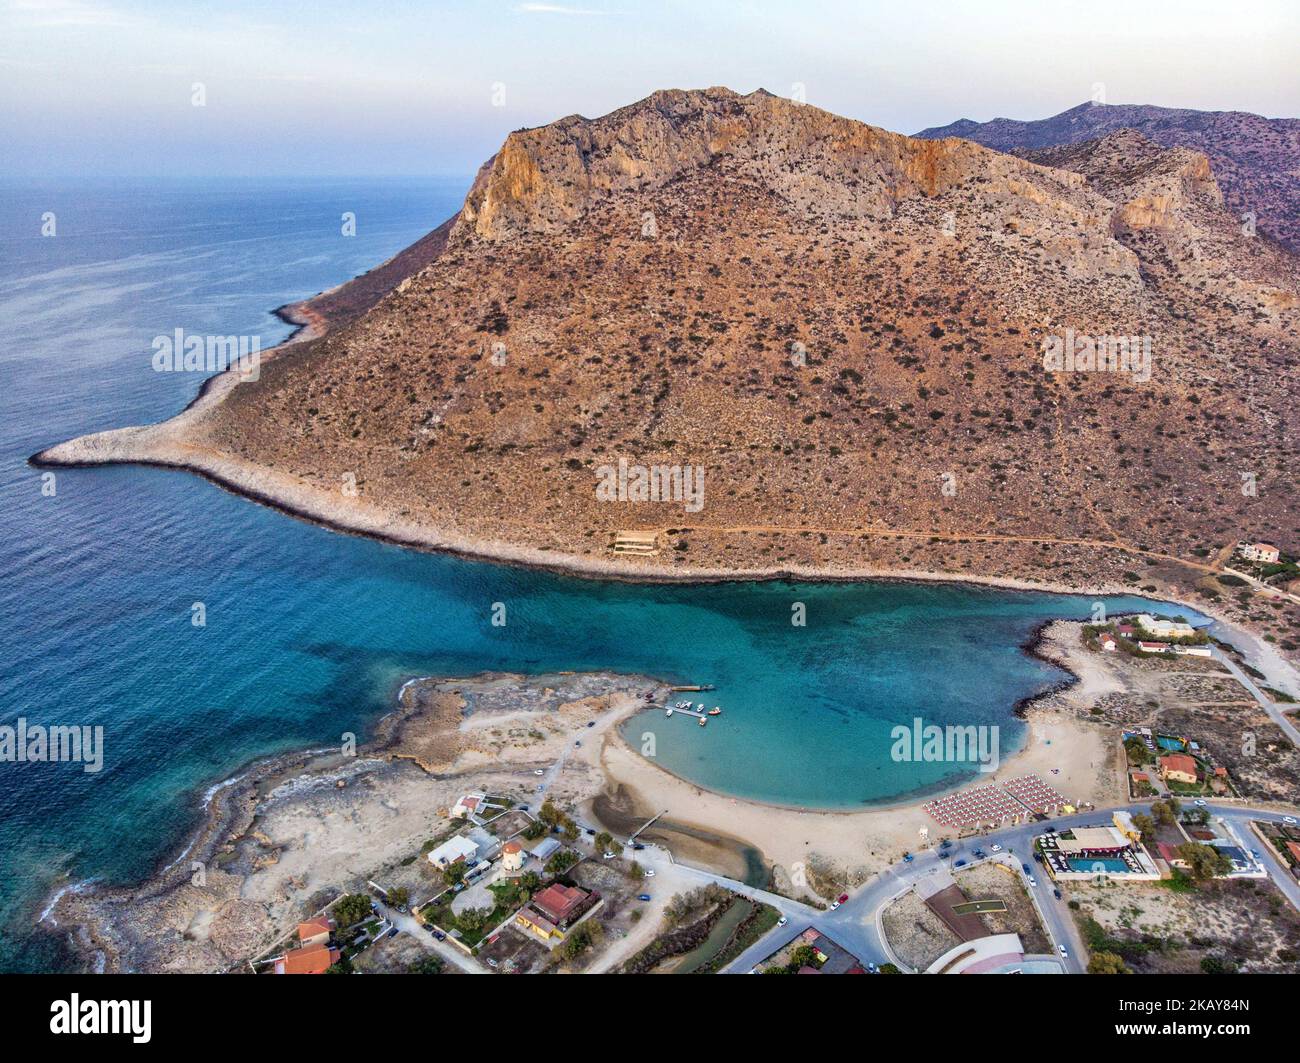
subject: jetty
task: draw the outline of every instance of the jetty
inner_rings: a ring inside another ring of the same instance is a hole
[[[672,686],[668,689],[675,692],[698,692],[711,691],[715,689],[714,685],[706,684],[704,685],[682,685]]]
[[[693,708],[680,708],[673,706],[666,706],[666,715],[673,715],[678,714],[690,716],[703,720],[707,718],[706,713],[698,711]]]

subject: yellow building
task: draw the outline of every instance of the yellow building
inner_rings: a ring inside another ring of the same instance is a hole
[[[1141,832],[1137,829],[1129,812],[1120,810],[1114,813],[1113,820],[1114,826],[1127,838],[1132,842],[1137,843],[1141,841]]]
[[[532,934],[543,942],[548,944],[555,940],[563,937],[563,933],[559,928],[536,912],[527,907],[516,914],[514,922],[519,927]]]

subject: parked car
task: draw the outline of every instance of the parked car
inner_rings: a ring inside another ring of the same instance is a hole
[[[909,852],[905,852],[903,855],[903,862],[912,862],[914,859],[913,855]]]
[[[1040,852],[1035,851],[1032,855],[1034,860],[1039,863],[1044,863],[1044,858]]]
[[[389,929],[387,936],[391,938],[397,936],[399,932],[399,927],[394,926]]]
[[[780,927],[785,926],[788,922],[788,917],[783,915],[778,919],[777,926]]]
[[[1031,873],[1031,867],[1026,863],[1022,863],[1022,869],[1025,874],[1028,875]]]
[[[544,776],[545,772],[544,769],[534,769],[533,775],[537,776]]]
[[[1297,824],[1296,818],[1291,816],[1284,816],[1282,821],[1285,824],[1293,826]]]
[[[987,855],[980,849],[974,849],[972,853],[973,856],[978,859],[983,859]]]
[[[644,893],[638,895],[638,900],[645,902],[649,902],[651,899],[651,895]]]
[[[966,865],[967,861],[964,859],[960,859],[955,861],[953,867],[962,867]]]
[[[868,963],[866,968],[869,974],[874,974],[879,973],[879,969],[875,963]]]
[[[1059,888],[1054,888],[1053,892],[1055,898],[1059,900],[1062,899],[1062,894]]]
[[[499,965],[498,961],[493,958],[488,957],[486,962],[490,968],[496,969]]]
[[[446,934],[439,930],[434,930],[433,934],[436,940],[440,941],[444,941],[446,938]]]
[[[1036,888],[1038,884],[1034,876],[1030,875],[1028,878],[1028,882],[1032,888]]]
[[[595,721],[589,721],[586,726],[590,728],[595,726]]]
[[[829,907],[831,911],[837,910],[841,906],[841,902],[836,901]]]
[[[610,851],[606,851],[602,854],[602,858],[606,860],[613,859],[616,854]]]
[[[641,851],[645,849],[645,844],[637,842],[639,843],[633,843],[632,847],[634,851]]]
[[[644,870],[644,877],[651,878],[655,877],[656,873],[653,868],[648,868]]]
[[[1064,945],[1058,945],[1058,951],[1062,958],[1068,958],[1068,953]]]
[[[838,903],[842,904],[848,901],[849,897],[848,893],[842,893],[838,898]]]
[[[1194,805],[1198,807],[1206,807],[1207,803],[1204,799],[1197,799],[1193,801]]]
[[[995,844],[990,847],[990,851],[994,853],[998,853],[1002,851],[1002,846],[998,844]]]
[[[585,834],[594,836],[596,832],[593,828],[585,828]]]

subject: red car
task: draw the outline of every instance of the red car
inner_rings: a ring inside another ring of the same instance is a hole
[[[849,900],[849,895],[846,893],[840,895],[838,899],[838,903],[843,904]]]

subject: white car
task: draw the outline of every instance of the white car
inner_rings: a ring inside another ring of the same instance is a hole
[[[1030,875],[1028,879],[1030,886],[1036,888],[1038,884],[1034,876]]]
[[[777,926],[781,927],[785,926],[788,922],[788,917],[784,916],[781,916],[778,921]]]
[[[543,769],[536,769],[533,773],[534,775],[539,777],[544,776],[545,772]]]
[[[1203,799],[1198,799],[1193,802],[1193,804],[1198,807],[1206,807],[1207,803]]]
[[[841,906],[841,902],[837,900],[830,907],[831,911],[837,910]]]
[[[1293,826],[1297,824],[1296,818],[1291,816],[1283,816],[1283,823]]]
[[[1068,953],[1064,945],[1058,945],[1058,951],[1062,958],[1068,958]]]
[[[656,873],[653,868],[647,868],[644,872],[644,877],[650,878],[651,877],[655,877]]]
[[[1002,852],[1002,846],[995,844],[991,846],[990,851],[994,853]]]

